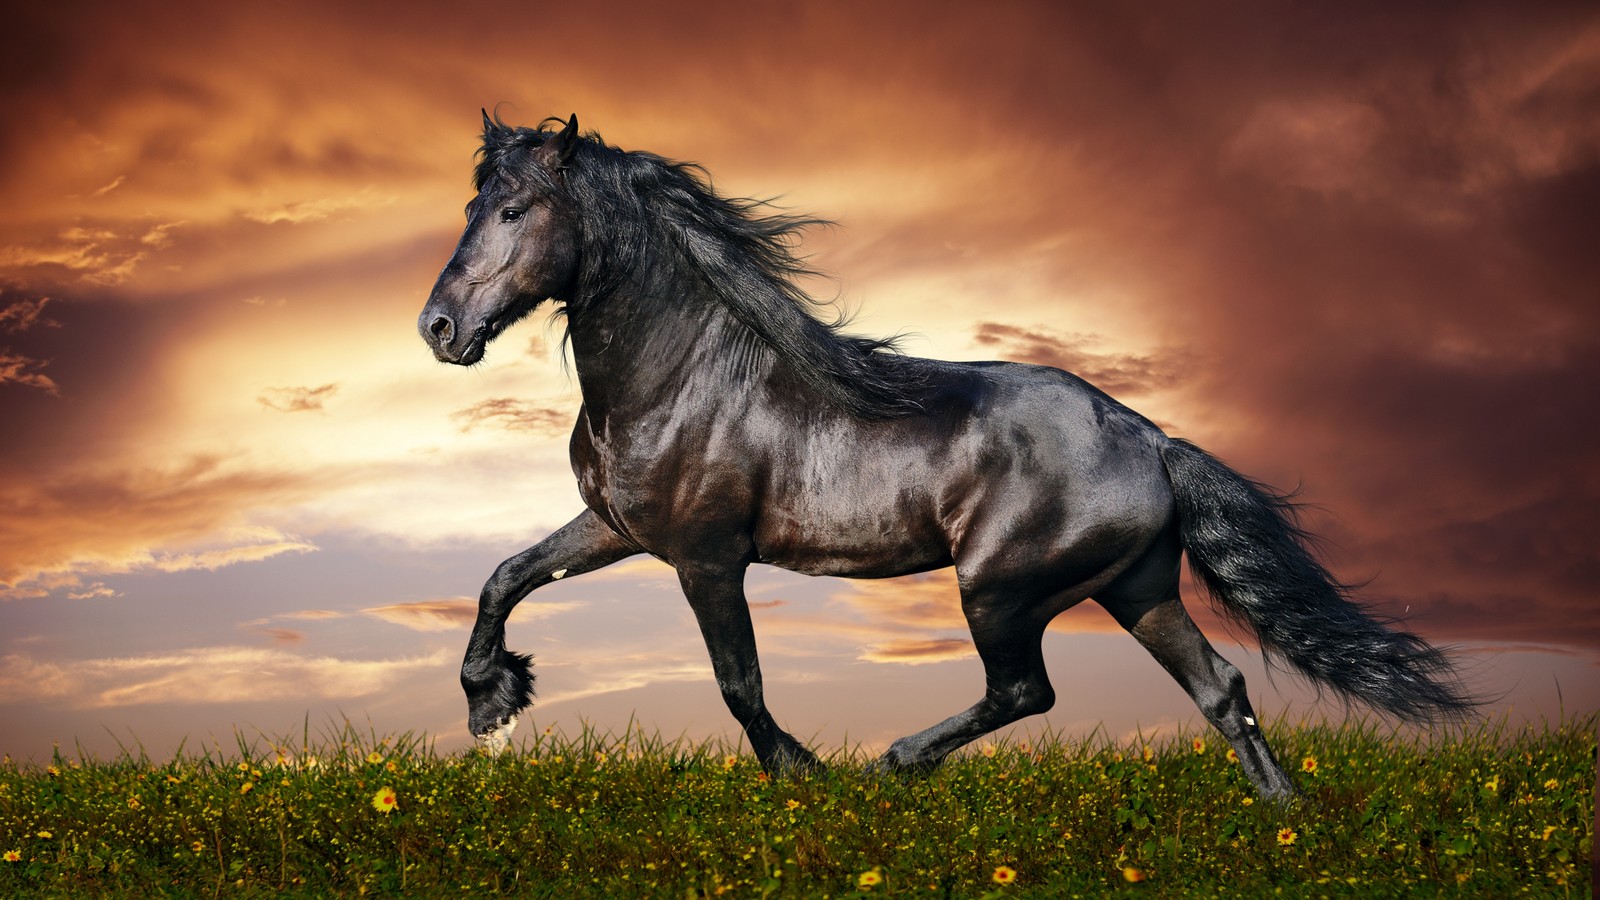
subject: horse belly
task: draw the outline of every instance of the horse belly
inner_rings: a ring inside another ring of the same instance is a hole
[[[913,478],[892,479],[867,477],[859,470],[825,482],[809,480],[800,488],[777,492],[763,508],[754,535],[759,561],[805,574],[856,577],[889,577],[944,567],[951,564],[950,548],[933,512],[934,504],[926,482]]]

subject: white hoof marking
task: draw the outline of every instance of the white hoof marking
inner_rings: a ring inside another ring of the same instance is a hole
[[[1256,720],[1252,717],[1248,716],[1242,716],[1244,723],[1251,726],[1255,726],[1257,724]]]
[[[479,745],[487,753],[491,755],[498,755],[509,749],[511,736],[517,726],[518,720],[516,716],[512,716],[506,724],[497,727],[479,736]]]
[[[555,571],[551,573],[552,580],[559,580],[565,576],[568,570],[564,568]]]

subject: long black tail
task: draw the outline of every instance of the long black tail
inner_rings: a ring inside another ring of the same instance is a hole
[[[1465,718],[1479,704],[1462,690],[1447,655],[1413,634],[1391,627],[1351,599],[1349,588],[1333,578],[1309,550],[1310,537],[1298,527],[1294,505],[1284,496],[1239,474],[1187,440],[1172,440],[1160,451],[1174,489],[1180,535],[1193,572],[1206,587],[1220,612],[1254,632],[1269,658],[1279,657],[1316,683],[1330,687],[1342,697],[1413,722]]]

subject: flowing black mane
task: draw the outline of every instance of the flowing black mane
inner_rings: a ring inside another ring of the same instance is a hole
[[[667,240],[720,303],[803,381],[854,415],[870,419],[897,418],[920,410],[921,366],[895,352],[895,338],[867,338],[843,333],[844,320],[825,322],[816,317],[821,305],[798,286],[796,278],[813,273],[793,252],[801,231],[826,220],[771,212],[768,201],[721,197],[714,192],[703,169],[691,163],[674,162],[648,152],[622,151],[590,132],[579,141],[569,165],[556,177],[532,162],[535,151],[555,134],[544,127],[562,120],[548,118],[536,129],[508,126],[496,119],[487,127],[474,174],[476,189],[498,176],[518,183],[531,178],[541,189],[564,200],[580,223],[582,247],[578,292],[566,301],[573,312],[610,296],[661,252],[659,244]]]

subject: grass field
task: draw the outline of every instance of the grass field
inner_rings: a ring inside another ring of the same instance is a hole
[[[827,773],[779,782],[766,778],[752,757],[715,745],[671,742],[639,734],[534,734],[519,752],[496,758],[435,753],[414,736],[366,736],[349,727],[155,761],[134,750],[108,762],[59,757],[47,767],[6,762],[0,770],[0,896],[216,896],[505,893],[527,896],[937,897],[1259,896],[1590,896],[1597,714],[1556,724],[1513,729],[1504,723],[1409,737],[1372,724],[1269,729],[1269,737],[1303,794],[1288,806],[1256,801],[1226,746],[1212,731],[1131,745],[1054,739],[976,748],[931,776],[903,779],[867,775],[860,758],[836,757]]]

